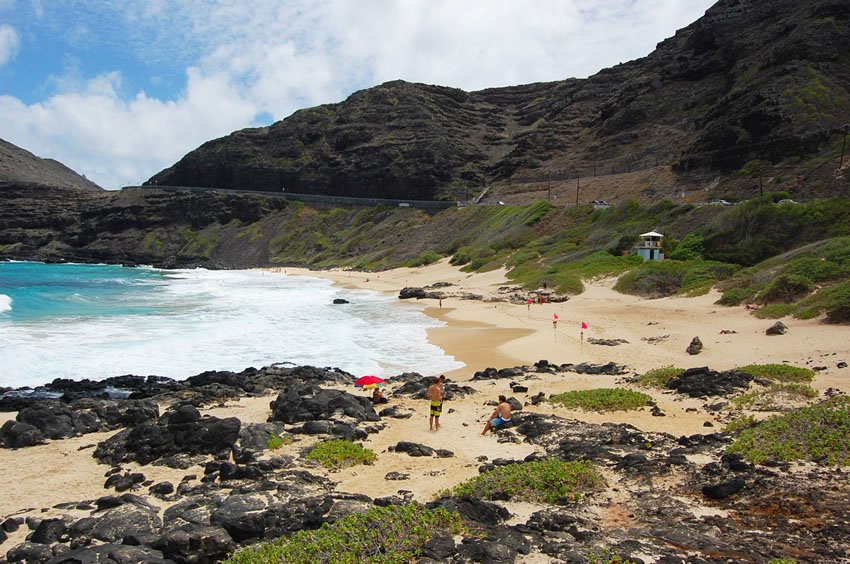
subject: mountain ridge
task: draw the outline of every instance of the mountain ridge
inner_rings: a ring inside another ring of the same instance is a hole
[[[60,188],[66,188],[94,191],[103,191],[101,187],[71,169],[59,161],[39,157],[5,140],[0,137],[0,183],[13,183],[36,184]]]
[[[638,162],[670,167],[684,183],[693,175],[727,175],[731,193],[742,192],[741,180],[733,175],[754,161],[760,175],[786,175],[789,168],[823,182],[825,195],[836,191],[827,170],[810,170],[810,162],[837,148],[846,116],[850,114],[850,62],[840,47],[850,43],[850,10],[842,0],[774,1],[720,0],[698,20],[660,43],[650,55],[606,69],[586,79],[568,79],[468,92],[450,87],[392,81],[354,93],[342,102],[303,109],[267,127],[244,129],[204,144],[150,179],[151,183],[351,196],[455,200],[489,186],[502,188],[545,173],[559,177],[593,176],[597,170],[628,171]],[[664,186],[663,193],[675,192],[674,187]]]

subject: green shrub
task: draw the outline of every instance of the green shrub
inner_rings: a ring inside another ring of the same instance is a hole
[[[461,270],[465,272],[475,272],[481,269],[485,266],[490,263],[490,260],[486,258],[475,258],[465,265]]]
[[[595,549],[585,555],[589,564],[636,564],[636,561],[630,560],[611,552],[611,550],[606,548],[607,549]]]
[[[769,284],[757,297],[757,301],[764,304],[777,303],[789,303],[797,301],[812,292],[814,285],[809,279],[800,276],[790,275],[780,275]]]
[[[441,255],[433,251],[423,251],[418,257],[410,259],[404,263],[404,266],[409,267],[415,267],[426,266],[438,261],[443,257]]]
[[[780,303],[767,305],[756,310],[755,316],[760,319],[777,319],[788,316],[793,314],[796,308],[794,304]]]
[[[781,415],[773,416],[751,428],[742,430],[734,442],[726,450],[730,453],[739,453],[754,463],[760,463],[770,459],[785,461],[807,460],[824,461],[830,464],[845,465],[850,463],[850,397],[840,396],[815,405],[803,408]]]
[[[682,374],[685,369],[670,366],[660,368],[651,370],[638,377],[637,384],[644,387],[666,389],[667,383],[672,379]]]
[[[662,297],[674,295],[680,290],[685,273],[684,263],[673,261],[646,261],[646,263],[632,270],[620,277],[614,287],[616,291],[629,294],[651,297]]]
[[[757,423],[755,417],[751,415],[739,417],[731,421],[724,427],[723,432],[733,434],[745,429],[754,427]]]
[[[622,276],[614,286],[615,290],[624,293],[649,297],[661,297],[670,296],[680,293],[693,294],[703,292],[719,281],[730,277],[740,268],[736,265],[702,261],[646,261]]]
[[[281,448],[285,445],[289,445],[293,443],[293,438],[288,435],[282,435],[272,434],[269,438],[267,442],[267,448],[270,450],[277,450]]]
[[[732,288],[724,292],[721,297],[717,302],[718,305],[731,306],[739,305],[742,303],[749,301],[755,297],[756,291],[752,288]]]
[[[376,455],[372,450],[364,448],[360,445],[346,440],[330,440],[318,443],[307,455],[306,458],[312,460],[316,460],[320,462],[327,468],[338,469],[362,463],[365,464],[371,464],[376,459]]]
[[[353,563],[366,562],[388,564],[405,564],[416,559],[424,545],[438,532],[449,534],[470,534],[469,530],[463,525],[459,514],[447,512],[443,509],[427,509],[416,503],[370,508],[367,512],[347,515],[331,524],[325,523],[317,530],[302,530],[287,538],[282,538],[270,543],[249,547],[234,553],[225,562],[236,564],[276,564]]]
[[[753,364],[736,368],[736,370],[749,374],[755,378],[763,378],[780,383],[790,383],[811,382],[815,374],[813,370],[784,364]]]
[[[573,391],[551,396],[548,400],[553,403],[558,403],[568,408],[579,408],[591,411],[624,411],[636,409],[646,406],[653,398],[646,394],[622,388],[601,388],[591,390]]]
[[[672,251],[666,255],[669,259],[682,261],[691,260],[703,260],[703,236],[696,232],[692,232],[687,234],[683,240]]]
[[[835,279],[848,274],[847,270],[850,265],[843,262],[835,262],[826,258],[822,253],[818,253],[819,256],[805,256],[788,262],[782,269],[782,273],[790,276],[794,276],[815,282],[821,282]],[[850,244],[850,240],[845,243]]]
[[[579,500],[583,494],[598,488],[604,483],[604,479],[590,461],[563,461],[554,459],[511,464],[497,467],[472,478],[448,490],[438,493],[439,498],[449,495],[460,496],[472,496],[488,499],[502,499],[541,500],[552,504],[563,499]]]
[[[620,237],[615,245],[607,250],[612,256],[621,256],[631,251],[639,240],[638,235],[625,235]]]
[[[835,324],[842,323],[850,323],[850,282],[846,282],[832,287],[822,292],[820,297],[823,309],[826,313],[826,322]]]
[[[464,247],[457,250],[453,255],[450,260],[450,264],[456,266],[461,266],[466,264],[470,262],[473,258],[472,249],[468,247]]]

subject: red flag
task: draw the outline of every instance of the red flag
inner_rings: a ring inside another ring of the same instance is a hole
[[[553,318],[555,319],[559,319],[558,315],[555,313],[554,315],[553,313]]]
[[[581,325],[581,329],[587,329],[588,327],[588,325],[584,322],[582,322]]]

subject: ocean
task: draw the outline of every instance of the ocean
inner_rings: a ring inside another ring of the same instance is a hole
[[[32,387],[60,378],[97,380],[126,374],[167,376],[178,380],[209,370],[240,370],[280,363],[340,368],[357,376],[371,374],[384,377],[410,371],[431,374],[457,369],[463,365],[438,347],[427,342],[426,330],[444,324],[423,314],[420,304],[401,302],[395,296],[337,287],[327,280],[254,270],[212,271],[202,269],[170,270],[142,267],[21,262],[0,262],[0,387]],[[335,298],[349,300],[349,304],[333,304]]]

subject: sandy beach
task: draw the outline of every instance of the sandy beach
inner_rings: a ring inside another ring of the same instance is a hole
[[[442,300],[442,308],[434,299],[424,299],[425,312],[448,325],[429,331],[429,339],[467,366],[447,375],[457,380],[467,380],[477,371],[489,366],[498,368],[531,364],[541,359],[554,363],[601,363],[613,361],[637,373],[665,366],[685,367],[706,366],[719,371],[749,364],[784,363],[812,368],[823,366],[813,384],[816,389],[837,388],[846,390],[850,384],[850,370],[837,368],[836,363],[850,359],[850,325],[825,325],[818,320],[781,319],[788,328],[786,335],[770,336],[764,332],[776,321],[757,318],[745,307],[727,307],[714,304],[721,296],[716,290],[700,297],[647,299],[621,294],[613,290],[614,278],[585,283],[585,291],[563,303],[515,304],[495,300],[500,288],[513,285],[502,270],[481,274],[464,273],[444,261],[422,268],[405,268],[374,274],[345,271],[314,271],[286,268],[286,275],[320,276],[344,286],[396,294],[404,287],[426,287],[439,282],[449,282],[454,286],[439,289],[447,293],[465,293],[481,295],[485,300],[468,300],[449,297]],[[685,350],[694,337],[699,337],[705,347],[698,356],[689,355]],[[628,341],[618,346],[591,345],[587,342],[590,338]],[[420,372],[430,376],[426,366]],[[555,314],[559,323],[552,327]],[[582,331],[582,321],[589,327]],[[659,339],[653,344],[646,339]]]
[[[426,287],[439,282],[452,284],[441,289],[448,298],[420,300],[425,312],[446,324],[429,332],[429,339],[466,365],[446,375],[451,381],[471,386],[480,392],[446,403],[440,431],[428,430],[427,402],[393,395],[391,385],[387,390],[391,403],[413,412],[409,419],[385,419],[386,428],[363,442],[378,454],[377,463],[330,473],[310,465],[310,471],[324,473],[338,483],[336,490],[378,497],[402,493],[427,502],[434,494],[477,474],[482,461],[504,458],[521,458],[534,451],[533,445],[499,441],[493,435],[479,435],[492,407],[484,404],[501,394],[512,395],[507,380],[470,381],[474,373],[487,367],[502,368],[533,364],[543,358],[551,363],[615,363],[626,366],[630,375],[665,366],[685,368],[704,366],[720,371],[753,363],[786,363],[818,370],[812,386],[820,392],[833,387],[850,393],[850,369],[838,365],[850,359],[850,326],[831,326],[812,320],[783,319],[789,332],[775,337],[764,333],[775,321],[757,319],[746,308],[716,306],[717,292],[694,298],[643,299],[613,292],[613,279],[586,283],[585,292],[562,303],[529,304],[493,301],[504,287],[514,286],[501,271],[470,275],[443,261],[432,266],[371,273],[336,270],[317,272],[291,268],[271,270],[283,276],[303,275],[325,278],[343,286],[397,294],[403,287]],[[20,479],[0,497],[0,517],[37,513],[43,517],[62,510],[46,509],[65,501],[95,499],[110,492],[103,489],[105,467],[91,458],[92,445],[108,436],[105,432],[18,450],[0,449],[0,473]],[[590,422],[624,422],[644,431],[667,432],[675,436],[705,433],[707,427],[719,428],[723,422],[701,407],[702,403],[658,391],[641,390],[652,395],[666,417],[653,417],[649,410],[600,414],[558,408],[546,403],[524,408]],[[541,374],[522,379],[529,392],[515,395],[522,404],[540,392],[550,394],[570,390],[615,387],[621,376],[557,375]],[[266,421],[272,396],[240,400],[205,411],[216,416],[237,416],[244,422]],[[415,458],[388,450],[400,441],[411,441],[455,453],[451,458]],[[204,475],[201,467],[184,470],[133,466],[151,479],[178,482],[187,474]],[[698,336],[706,348],[697,356],[685,352],[693,338]],[[287,448],[296,453],[317,439],[306,436]],[[618,346],[591,344],[588,339],[624,339]],[[22,541],[25,531],[18,531],[5,546]],[[459,299],[461,294],[478,294],[483,300]],[[390,471],[404,475],[402,480],[385,479]],[[523,504],[515,504],[514,515],[524,515]],[[418,371],[425,376],[435,376],[425,365]],[[15,414],[2,414],[2,422]]]
[[[782,363],[819,369],[811,386],[820,391],[833,388],[850,392],[850,369],[836,366],[850,357],[850,327],[825,325],[815,320],[782,319],[789,329],[785,335],[769,336],[764,332],[776,321],[758,319],[746,308],[714,305],[721,294],[714,291],[701,297],[646,299],[614,292],[614,279],[585,283],[585,292],[562,303],[521,304],[493,301],[502,287],[513,286],[502,270],[481,274],[467,274],[443,261],[425,268],[403,268],[375,274],[285,268],[286,275],[320,276],[343,286],[397,294],[403,287],[426,287],[439,282],[450,282],[453,286],[440,289],[448,294],[479,294],[484,300],[445,298],[441,301],[423,298],[426,313],[445,322],[447,326],[430,330],[428,338],[467,366],[446,374],[451,379],[474,387],[482,393],[447,405],[440,432],[428,432],[426,404],[403,398],[396,400],[417,412],[411,419],[391,422],[388,429],[369,438],[365,445],[379,453],[379,463],[371,467],[358,467],[335,474],[340,490],[364,493],[371,496],[389,495],[402,488],[413,492],[417,499],[427,500],[433,493],[478,474],[479,458],[518,458],[531,453],[528,445],[499,443],[491,436],[481,438],[479,434],[492,408],[482,404],[501,394],[511,395],[506,380],[468,382],[475,372],[487,367],[502,368],[534,364],[543,358],[551,363],[618,363],[637,374],[668,365],[683,368],[706,366],[718,371],[751,364]],[[652,396],[667,417],[652,417],[648,409],[634,412],[594,413],[553,407],[545,403],[528,409],[589,422],[628,423],[644,431],[666,432],[677,436],[707,432],[706,423],[720,427],[722,422],[703,410],[695,410],[702,402],[642,388]],[[516,398],[522,402],[541,391],[546,394],[616,386],[617,377],[571,374],[568,378],[547,376],[522,381],[530,390]],[[411,440],[431,447],[451,449],[457,457],[437,461],[384,452],[401,440]],[[382,478],[389,471],[410,473],[410,482],[388,482]],[[699,337],[705,348],[695,357],[685,351],[693,338]],[[617,346],[589,345],[588,338],[628,341]],[[423,366],[422,375],[433,375]],[[582,336],[582,321],[588,325]],[[662,337],[655,343],[645,340]]]

